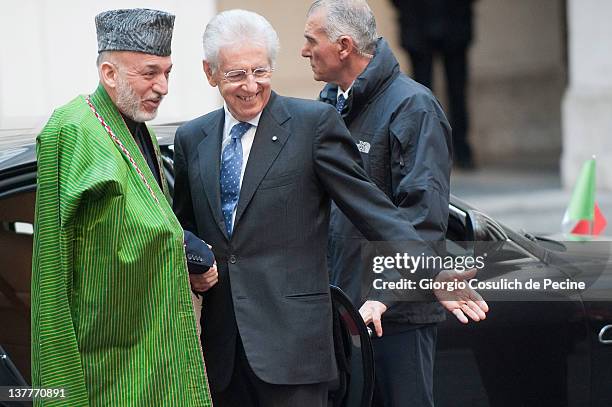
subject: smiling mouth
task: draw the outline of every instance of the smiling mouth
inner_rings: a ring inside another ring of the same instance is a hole
[[[246,96],[238,96],[239,99],[245,102],[250,102],[252,101],[256,98],[259,93],[254,94],[256,95]]]
[[[144,101],[145,106],[153,108],[157,108],[160,104],[161,103],[161,99],[150,99]]]

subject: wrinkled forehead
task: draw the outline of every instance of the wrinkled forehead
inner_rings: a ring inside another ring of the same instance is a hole
[[[148,67],[151,68],[155,68],[165,70],[172,67],[172,60],[170,56],[160,56],[156,55],[130,51],[113,51],[111,57],[111,61],[118,63],[125,67],[136,69],[140,69]]]
[[[305,32],[308,32],[312,34],[316,34],[321,32],[325,32],[326,9],[322,8],[318,8],[308,15],[305,25]]]
[[[224,71],[235,69],[245,69],[261,67],[268,67],[271,62],[268,50],[264,45],[254,44],[245,44],[241,45],[230,46],[221,48],[218,55],[219,68]]]

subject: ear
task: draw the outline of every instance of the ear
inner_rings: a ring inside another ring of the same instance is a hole
[[[338,53],[340,60],[344,60],[350,56],[356,49],[353,39],[349,36],[344,35],[339,37],[337,41],[338,47]]]
[[[103,62],[99,68],[99,72],[100,80],[107,86],[112,89],[116,88],[117,78],[119,73],[115,65],[109,62]]]
[[[213,72],[211,64],[205,60],[202,61],[203,69],[203,70],[209,83],[212,87],[216,87],[218,84],[218,82],[216,78],[213,74]]]

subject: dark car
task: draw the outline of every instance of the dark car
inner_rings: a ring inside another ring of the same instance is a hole
[[[451,197],[447,250],[454,255],[488,253],[487,266],[476,277],[482,281],[498,281],[511,278],[528,280],[534,277],[556,281],[587,281],[592,290],[561,295],[553,291],[527,295],[512,293],[505,297],[501,293],[481,291],[491,309],[485,321],[463,325],[451,317],[439,325],[434,381],[436,405],[440,407],[477,406],[612,406],[612,298],[605,289],[612,286],[612,272],[609,267],[610,244],[589,241],[565,242],[518,233],[492,219],[456,197]],[[33,133],[22,132],[20,137],[8,142],[0,140],[0,252],[2,262],[0,277],[0,315],[7,328],[0,331],[0,342],[26,380],[30,374],[30,280],[33,220],[36,182],[36,168]],[[364,407],[371,396],[372,374],[371,350],[358,315],[342,293],[332,288],[338,324],[336,341],[338,363],[344,366],[344,376],[333,385],[338,392],[337,405]],[[176,126],[156,126],[164,160],[164,170],[171,187],[174,180],[172,175],[173,153],[171,144]]]
[[[612,406],[612,276],[610,242],[587,239],[557,240],[534,236],[528,233],[519,234],[454,197],[452,201],[447,244],[448,251],[485,253],[489,255],[487,266],[476,277],[484,282],[523,281],[549,282],[576,288],[582,282],[586,288],[578,290],[523,290],[479,291],[487,299],[491,309],[485,320],[477,324],[462,325],[452,317],[439,324],[434,383],[436,406]]]

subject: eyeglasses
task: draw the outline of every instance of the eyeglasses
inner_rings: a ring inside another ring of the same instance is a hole
[[[272,68],[262,67],[253,69],[250,73],[246,70],[242,69],[237,70],[233,70],[223,73],[224,79],[229,82],[234,83],[238,83],[243,82],[247,80],[248,75],[252,75],[256,82],[262,82],[268,80],[273,70]]]

